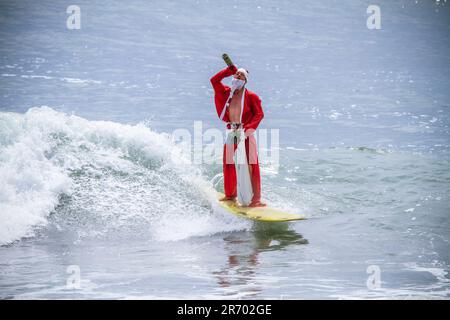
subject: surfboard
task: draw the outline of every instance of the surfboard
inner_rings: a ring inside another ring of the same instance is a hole
[[[279,209],[268,207],[246,207],[238,205],[235,201],[218,201],[221,207],[227,211],[241,217],[249,219],[258,221],[271,222],[277,222],[290,221],[303,220],[307,218],[304,215],[288,213],[283,211]],[[218,192],[218,199],[222,198],[224,194]]]

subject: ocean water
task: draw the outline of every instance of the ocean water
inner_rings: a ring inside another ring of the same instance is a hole
[[[381,30],[369,30],[366,26],[368,1],[154,1],[80,1],[81,30],[66,28],[68,2],[0,1],[0,299],[104,299],[163,299],[167,298],[214,299],[268,298],[279,299],[317,298],[326,299],[436,299],[450,297],[450,77],[450,4],[446,1],[378,1],[381,11]],[[250,70],[248,88],[261,95],[265,116],[259,128],[279,131],[278,168],[271,161],[261,161],[263,200],[274,207],[305,214],[309,220],[276,224],[254,223],[223,212],[216,204],[214,190],[222,190],[220,155],[215,164],[195,163],[173,136],[175,130],[184,129],[194,135],[194,121],[201,121],[202,130],[224,127],[217,118],[209,78],[224,66],[220,55],[227,51],[236,64]]]

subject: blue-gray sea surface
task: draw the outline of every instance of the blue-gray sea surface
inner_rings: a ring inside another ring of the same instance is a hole
[[[68,1],[0,1],[0,299],[49,298],[125,299],[134,298],[267,298],[284,299],[307,298],[448,298],[450,294],[450,132],[450,3],[443,1],[377,1],[381,11],[381,29],[367,29],[369,1],[79,1],[81,29],[67,29]],[[271,206],[307,215],[308,220],[278,224],[253,223],[218,209],[213,189],[222,190],[220,153],[216,164],[190,163],[178,158],[180,147],[170,136],[178,128],[194,133],[194,121],[201,121],[202,129],[224,129],[214,107],[210,77],[225,66],[220,56],[227,51],[236,64],[250,70],[248,87],[261,97],[265,114],[260,129],[279,129],[279,168],[269,161],[261,161],[263,200]]]

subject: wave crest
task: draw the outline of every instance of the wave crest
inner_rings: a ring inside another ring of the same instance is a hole
[[[22,237],[33,235],[33,230],[48,223],[48,217],[53,210],[57,213],[52,216],[52,221],[59,229],[72,230],[80,237],[116,234],[118,230],[130,230],[125,236],[147,236],[157,240],[175,240],[186,237],[243,228],[245,223],[232,223],[226,215],[211,215],[214,192],[211,184],[202,177],[200,169],[188,164],[183,158],[181,150],[172,143],[170,135],[155,132],[142,124],[130,125],[101,121],[90,121],[79,117],[58,112],[48,107],[30,108],[25,114],[0,113],[0,176],[4,177],[0,190],[0,244],[8,244]],[[63,201],[59,201],[64,194]]]

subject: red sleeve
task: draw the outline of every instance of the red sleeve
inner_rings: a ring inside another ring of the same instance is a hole
[[[222,83],[221,80],[225,78],[235,74],[237,70],[236,66],[232,65],[232,66],[226,68],[222,70],[212,77],[210,80],[215,92],[218,93],[218,92],[222,93],[225,91],[225,87]]]
[[[264,116],[261,100],[257,95],[252,96],[252,101],[250,105],[253,115],[252,119],[248,123],[244,125],[244,130],[246,131],[250,129],[255,130],[256,130],[259,124],[263,118]]]

